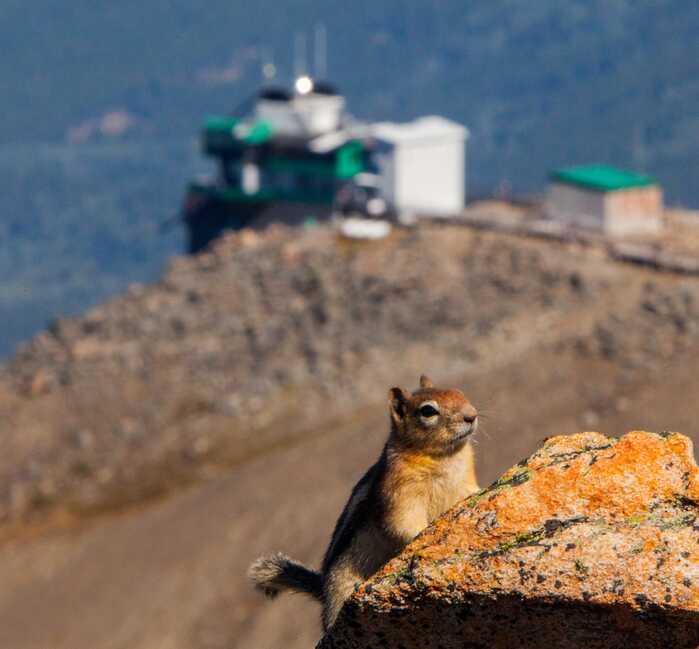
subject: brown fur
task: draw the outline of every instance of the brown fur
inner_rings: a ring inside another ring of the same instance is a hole
[[[391,428],[388,440],[379,459],[356,485],[337,523],[320,572],[315,573],[283,557],[259,559],[250,574],[258,589],[271,595],[285,588],[301,590],[320,599],[323,604],[323,627],[329,628],[357,584],[364,581],[395,555],[429,524],[458,501],[478,489],[473,452],[467,438],[477,429],[477,412],[461,391],[436,389],[427,377],[421,376],[420,389],[413,393],[394,387],[389,393]],[[299,575],[306,575],[307,589],[299,585]],[[318,597],[318,579],[322,584],[322,595]]]

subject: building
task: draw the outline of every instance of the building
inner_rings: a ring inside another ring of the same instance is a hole
[[[465,202],[465,144],[469,134],[465,126],[438,116],[426,116],[407,123],[382,122],[372,125],[371,131],[378,144],[374,156],[381,182],[381,194],[393,205],[399,214],[410,215],[448,216],[458,214],[463,210]]]
[[[330,84],[312,81],[309,77],[300,77],[291,91],[284,88],[262,88],[253,100],[252,110],[234,115],[208,117],[202,135],[203,152],[216,166],[215,173],[193,179],[188,186],[183,215],[188,231],[190,252],[199,252],[225,230],[246,227],[262,227],[275,221],[294,225],[328,219],[332,213],[338,191],[359,175],[372,169],[367,140],[344,110],[345,100]]]
[[[405,218],[424,214],[434,216],[458,214],[463,209],[465,197],[465,142],[468,132],[464,127],[441,117],[429,116],[405,124],[387,123],[370,124],[357,121],[345,108],[345,99],[331,84],[304,76],[297,78],[292,88],[264,87],[236,114],[207,118],[202,135],[203,152],[214,164],[215,172],[189,182],[182,216],[189,232],[189,250],[194,253],[204,248],[225,230],[246,227],[260,228],[276,221],[292,225],[313,223],[353,215],[362,215],[375,219]]]
[[[663,199],[662,190],[656,181],[651,177],[603,165],[587,165],[560,169],[551,173],[545,208],[548,217],[554,220],[585,228],[593,229],[612,236],[623,236],[631,234],[656,234],[662,229]]]

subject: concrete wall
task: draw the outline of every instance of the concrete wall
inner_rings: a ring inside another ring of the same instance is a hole
[[[374,155],[374,160],[378,168],[379,174],[381,195],[392,204],[397,206],[396,185],[396,152],[392,144],[381,143]]]
[[[663,198],[661,189],[655,186],[608,192],[605,197],[605,229],[607,233],[616,236],[622,236],[630,234],[650,234],[659,232],[662,226],[663,204]]]
[[[396,146],[395,199],[399,210],[434,215],[452,215],[460,213],[463,209],[465,200],[464,153],[464,140],[440,139],[403,142]]]
[[[662,227],[663,202],[661,189],[655,186],[605,192],[590,190],[563,183],[552,183],[549,188],[545,208],[548,216],[555,220],[601,231],[612,236],[625,236],[633,234],[651,234],[659,232]]]
[[[441,135],[436,137],[407,138],[391,142],[383,141],[375,157],[380,172],[382,193],[402,214],[440,216],[460,215],[465,205],[465,141],[463,136]]]
[[[552,183],[549,187],[545,207],[547,215],[554,220],[600,230],[604,227],[605,193],[583,189],[563,183]]]

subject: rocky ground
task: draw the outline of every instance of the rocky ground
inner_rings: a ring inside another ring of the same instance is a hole
[[[621,649],[628,647],[695,649],[699,644],[699,557],[699,475],[690,439],[678,433],[651,433],[634,431],[618,440],[594,432],[549,438],[535,454],[511,468],[493,485],[465,499],[425,531],[354,594],[319,647],[323,649],[360,649],[370,646],[393,648],[458,648],[507,649],[515,645],[527,649]]]
[[[695,432],[697,409],[691,398],[699,388],[694,369],[699,358],[699,281],[616,263],[591,248],[436,225],[396,233],[381,243],[339,241],[330,230],[246,232],[230,236],[202,256],[174,260],[160,284],[139,288],[78,318],[61,321],[24,348],[0,373],[0,434],[5,443],[0,462],[0,578],[7,587],[0,596],[0,645],[60,649],[286,647],[312,646],[318,635],[316,606],[290,596],[268,604],[247,589],[243,576],[247,563],[258,553],[278,549],[318,563],[336,516],[351,487],[377,453],[385,434],[385,393],[393,383],[413,387],[420,372],[463,388],[485,415],[477,449],[481,482],[488,483],[553,433],[595,428],[612,434],[633,428]],[[30,624],[38,610],[43,624]]]

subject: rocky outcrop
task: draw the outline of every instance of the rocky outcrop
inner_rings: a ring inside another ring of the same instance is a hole
[[[504,474],[496,483],[460,503],[426,531],[354,594],[331,631],[319,644],[320,649],[390,648],[564,648],[568,649],[689,648],[699,647],[699,472],[693,458],[691,440],[678,433],[631,432],[618,440],[590,432],[549,438],[540,450]]]

